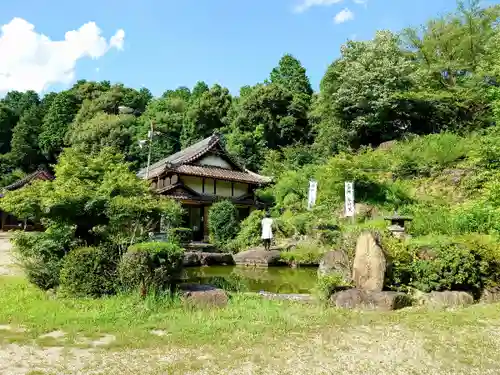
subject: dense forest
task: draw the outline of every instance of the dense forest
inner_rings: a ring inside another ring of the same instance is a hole
[[[238,96],[232,96],[228,89],[218,85],[209,87],[202,80],[191,89],[184,87],[166,91],[157,99],[145,88],[138,90],[106,81],[98,82],[79,81],[70,89],[41,96],[34,92],[8,92],[0,102],[0,166],[3,186],[43,165],[49,167],[55,164],[62,149],[72,147],[90,152],[106,145],[117,147],[137,167],[144,165],[146,152],[138,146],[138,140],[145,138],[152,122],[157,133],[153,146],[153,160],[172,153],[216,131],[223,133],[228,149],[250,169],[273,175],[279,174],[280,170],[323,161],[335,154],[368,146],[375,147],[384,142],[419,135],[449,131],[462,134],[493,125],[500,114],[500,91],[496,79],[500,73],[500,33],[497,23],[500,10],[498,6],[481,9],[477,0],[465,5],[461,3],[453,14],[431,20],[421,27],[406,29],[397,34],[389,31],[378,31],[371,41],[349,41],[341,47],[340,57],[331,63],[322,80],[319,93],[313,91],[305,70],[300,61],[288,54],[283,57],[264,82],[241,88]],[[120,113],[119,106],[132,107],[130,113]]]

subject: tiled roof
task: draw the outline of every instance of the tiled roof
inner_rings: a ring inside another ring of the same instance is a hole
[[[207,138],[151,165],[148,173],[145,167],[138,172],[137,176],[141,178],[146,178],[147,173],[149,179],[159,176],[168,170],[182,174],[232,181],[259,184],[271,182],[270,178],[262,176],[241,167],[237,163],[230,159],[228,155],[224,155],[240,170],[234,170],[217,167],[195,165],[191,164],[218,146],[220,147],[218,151],[225,152],[220,144],[220,137],[215,134]]]
[[[191,162],[195,160],[212,149],[219,142],[219,138],[216,134],[190,146],[151,165],[149,169],[149,178],[155,177],[164,172],[168,165],[174,166]],[[138,177],[145,178],[147,170],[148,169],[144,168],[137,173]]]
[[[225,180],[237,182],[260,184],[270,182],[266,177],[251,173],[215,167],[192,165],[180,165],[180,166],[173,168],[172,171],[182,174],[195,176],[212,178],[221,180]]]
[[[47,171],[43,169],[42,169],[28,175],[21,179],[3,188],[4,189],[10,191],[18,189],[31,182],[34,180],[38,179],[45,180],[53,180],[54,176]]]

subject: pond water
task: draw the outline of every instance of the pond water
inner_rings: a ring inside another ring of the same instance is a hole
[[[251,267],[223,266],[210,266],[208,267],[200,267],[186,268],[183,272],[183,281],[191,283],[208,284],[231,291],[252,292],[257,292],[264,291],[274,293],[310,293],[315,285],[317,277],[317,268],[299,268],[295,269],[287,267],[271,267],[267,268]]]

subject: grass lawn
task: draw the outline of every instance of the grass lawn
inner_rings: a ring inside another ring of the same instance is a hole
[[[194,310],[185,308],[179,301],[150,299],[143,300],[130,296],[119,296],[98,300],[53,299],[30,285],[22,278],[4,276],[0,281],[0,374],[142,374],[406,374],[498,374],[500,370],[500,305],[477,306],[453,312],[408,310],[391,313],[362,313],[284,302],[277,302],[238,296],[232,298],[228,307],[214,310]]]

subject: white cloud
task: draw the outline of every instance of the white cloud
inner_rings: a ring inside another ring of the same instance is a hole
[[[368,0],[353,0],[354,3],[359,5],[363,5],[366,9],[367,7]]]
[[[301,0],[301,3],[295,6],[294,9],[295,12],[300,13],[307,11],[309,8],[317,6],[330,6],[341,2],[344,0]]]
[[[350,10],[347,8],[345,8],[336,14],[334,18],[334,22],[337,24],[343,23],[354,19],[354,13]]]
[[[114,47],[115,48],[119,50],[123,50],[124,39],[125,37],[125,33],[123,29],[120,29],[111,37],[110,42],[110,48]]]
[[[93,21],[82,25],[79,29],[66,32],[64,40],[53,41],[48,37],[35,31],[35,26],[21,18],[13,18],[9,23],[2,26],[0,34],[0,92],[12,90],[24,91],[29,90],[40,92],[46,89],[52,84],[62,83],[67,85],[75,79],[75,65],[78,60],[85,57],[96,59],[100,58],[113,48],[122,50],[125,34],[124,30],[120,29],[111,38],[109,42],[102,36],[99,28]]]

